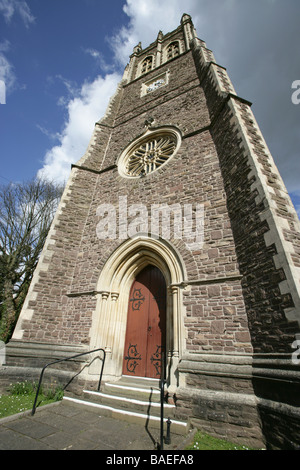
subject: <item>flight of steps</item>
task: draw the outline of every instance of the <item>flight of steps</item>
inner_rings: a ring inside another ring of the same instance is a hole
[[[100,392],[88,390],[84,390],[82,398],[76,398],[69,394],[64,395],[64,400],[75,402],[83,406],[98,408],[103,416],[108,416],[141,424],[145,426],[159,428],[160,426],[160,417],[161,409],[159,380],[129,377],[124,376],[117,382],[106,382],[102,384]],[[176,406],[164,402],[164,429],[166,430],[168,417],[171,421],[170,429],[172,433],[185,435],[188,431],[188,423],[180,421],[174,418]]]

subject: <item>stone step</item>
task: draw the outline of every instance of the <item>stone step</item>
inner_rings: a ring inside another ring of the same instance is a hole
[[[160,428],[160,423],[161,405],[160,400],[161,394],[160,385],[160,381],[156,379],[150,379],[122,376],[121,380],[114,382],[103,382],[100,391],[90,390],[84,390],[81,398],[75,398],[69,394],[65,394],[64,399],[75,402],[82,406],[88,406],[98,408],[103,415],[141,424],[145,426]],[[173,404],[164,403],[164,427],[169,417],[171,420],[171,432],[178,434],[186,434],[188,431],[188,424],[175,419],[176,406]]]
[[[137,398],[144,401],[148,401],[158,403],[160,403],[160,396],[161,394],[159,386],[159,381],[154,381],[136,380],[130,380],[123,378],[117,382],[105,382],[101,387],[101,391],[108,394],[116,395],[124,397],[133,398]]]
[[[102,415],[142,425],[146,427],[153,428],[160,428],[160,416],[150,415],[146,413],[138,412],[128,409],[122,409],[122,408],[92,401],[76,398],[69,396],[64,396],[63,399],[65,402],[69,402],[76,403],[80,406],[84,408],[97,408]],[[176,434],[185,435],[188,433],[189,427],[188,423],[187,423],[173,419],[171,419],[170,432]],[[168,419],[167,415],[164,419],[164,431],[167,432],[167,423]]]
[[[153,416],[160,416],[161,409],[161,405],[160,401],[153,401],[151,396],[147,395],[149,399],[143,399],[143,396],[136,392],[135,397],[123,395],[116,394],[112,394],[105,392],[100,392],[84,390],[83,398],[88,401],[92,401],[96,403],[99,403],[113,407],[117,407],[120,409],[141,413]],[[164,403],[164,412],[165,416],[169,417],[173,417],[176,409],[175,405]]]

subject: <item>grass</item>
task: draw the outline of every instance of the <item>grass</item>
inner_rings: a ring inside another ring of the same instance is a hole
[[[19,382],[11,386],[8,394],[0,395],[0,418],[8,416],[32,409],[33,403],[35,398],[37,387],[36,383],[25,382]],[[57,388],[54,390],[45,390],[41,389],[38,397],[37,406],[48,404],[62,399],[63,393],[61,389]]]
[[[225,440],[216,438],[206,434],[200,431],[197,431],[194,437],[193,443],[186,448],[186,450],[256,450],[250,448],[232,443]]]

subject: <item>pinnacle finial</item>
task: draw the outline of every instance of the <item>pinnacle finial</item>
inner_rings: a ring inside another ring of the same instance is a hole
[[[138,45],[135,46],[133,50],[133,52],[136,52],[137,53],[141,51],[142,49],[142,45],[140,41],[138,44]]]
[[[184,13],[182,16],[181,21],[182,24],[184,21],[191,21],[192,18],[191,17],[189,14]]]

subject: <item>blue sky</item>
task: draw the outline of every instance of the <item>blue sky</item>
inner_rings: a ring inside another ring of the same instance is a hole
[[[109,99],[114,92],[134,47],[141,40],[143,48],[155,40],[160,29],[166,34],[178,26],[183,13],[191,14],[199,37],[213,50],[217,62],[226,67],[237,92],[240,96],[253,102],[252,108],[296,208],[300,213],[300,106],[292,103],[292,82],[300,79],[299,33],[300,0],[184,0],[44,0],[0,0],[0,78],[6,86],[5,104],[0,104],[0,183],[7,183],[29,179],[42,171],[50,178],[58,181],[67,180],[71,167],[84,153],[96,122],[103,116]]]

